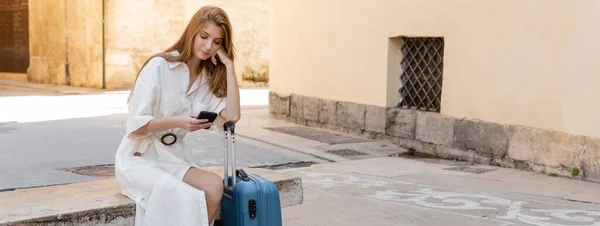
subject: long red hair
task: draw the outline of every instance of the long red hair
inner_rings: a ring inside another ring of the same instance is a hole
[[[230,59],[234,62],[234,47],[232,39],[232,27],[228,16],[224,10],[218,7],[210,6],[205,6],[200,9],[194,14],[183,33],[176,43],[163,52],[154,55],[148,58],[139,70],[132,86],[130,96],[132,95],[138,77],[143,67],[153,58],[157,56],[162,57],[171,62],[188,62],[194,56],[193,43],[196,36],[203,28],[207,23],[213,23],[221,28],[223,32],[223,40],[221,44]],[[197,72],[199,74],[202,69],[206,69],[211,92],[217,97],[221,98],[226,96],[227,90],[227,73],[225,65],[219,63],[215,66],[210,59],[202,60]],[[180,52],[179,56],[174,56],[169,52],[176,51]]]

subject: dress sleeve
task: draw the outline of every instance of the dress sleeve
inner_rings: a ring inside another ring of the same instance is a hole
[[[213,107],[214,111],[212,112],[216,112],[218,115],[211,128],[211,130],[218,132],[222,132],[223,130],[223,124],[225,123],[225,119],[221,117],[221,112],[225,109],[226,105],[227,98],[225,97],[221,98],[220,98],[216,105],[216,106]]]
[[[151,60],[148,63],[140,72],[128,105],[128,117],[126,125],[126,137],[133,139],[140,139],[148,136],[148,134],[134,133],[134,132],[154,119],[154,115],[152,110],[158,99],[160,94],[158,78],[161,64],[164,59],[156,57]]]

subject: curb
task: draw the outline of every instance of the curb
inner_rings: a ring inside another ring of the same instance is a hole
[[[133,225],[135,216],[135,202],[120,194],[120,189],[115,178],[96,181],[72,184],[28,189],[5,192],[0,192],[0,226],[25,225]],[[262,169],[244,168],[249,173],[256,173],[275,183],[280,193],[282,208],[302,204],[303,200],[303,191],[302,180],[297,177],[293,177],[280,172]],[[201,169],[210,171],[222,176],[223,167],[206,167]]]
[[[16,87],[23,88],[39,90],[57,93],[58,94],[66,94],[64,95],[73,94],[98,94],[103,93],[120,91],[124,92],[129,90],[115,89],[109,89],[91,88],[71,86],[51,84],[32,83],[9,80],[0,79],[0,85],[12,87]]]

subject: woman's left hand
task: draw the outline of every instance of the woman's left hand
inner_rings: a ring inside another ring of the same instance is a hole
[[[223,50],[222,46],[217,52],[216,54],[212,56],[212,60],[213,64],[217,65],[217,57],[216,57],[218,54],[218,60],[222,62],[225,65],[229,65],[233,62],[231,60],[227,55],[227,53]]]

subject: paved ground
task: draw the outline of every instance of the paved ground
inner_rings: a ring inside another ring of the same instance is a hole
[[[478,174],[448,170],[457,166],[457,162],[431,162],[389,157],[348,161],[337,163],[314,165],[309,168],[286,170],[286,173],[299,176],[303,179],[304,193],[304,204],[283,208],[284,226],[331,225],[343,225],[347,226],[372,225],[390,226],[403,225],[531,225],[546,226],[569,225],[600,225],[600,184],[591,183],[561,178],[554,178],[535,173],[485,166],[462,166],[494,170]]]
[[[115,152],[123,136],[126,116],[124,102],[127,92],[112,92],[99,94],[77,95],[62,95],[46,90],[34,90],[18,87],[0,86],[0,110],[0,149],[0,190],[71,183],[102,179],[76,174],[61,170],[67,168],[113,164]],[[300,162],[323,162],[311,156],[288,151],[281,148],[243,137],[237,137],[238,164],[248,166],[264,166]],[[189,143],[197,146],[192,150],[200,166],[222,165],[223,157],[222,134],[203,131],[199,131],[185,138]],[[265,105],[268,91],[263,89],[242,90],[243,104],[246,108]]]
[[[545,226],[568,225],[600,225],[600,184],[564,178],[552,177],[537,173],[431,158],[405,157],[385,157],[401,153],[405,154],[404,150],[384,140],[364,142],[337,134],[333,136],[326,131],[304,128],[293,130],[296,125],[273,119],[264,110],[257,109],[245,112],[247,119],[239,129],[238,133],[250,138],[264,141],[271,144],[337,161],[333,163],[324,163],[305,168],[284,170],[284,172],[303,178],[305,203],[284,209],[284,225],[474,225],[532,225]],[[362,154],[343,156],[332,154],[341,150],[351,150]],[[322,137],[334,137],[329,140]]]
[[[34,90],[30,88],[16,87],[0,83],[0,96],[6,97],[7,96],[20,96],[41,95],[56,95],[56,93],[51,91],[38,90]]]
[[[286,174],[302,178],[304,190],[304,204],[283,208],[284,225],[527,225],[549,226],[564,225],[600,225],[600,184],[564,178],[552,177],[543,174],[435,159],[410,159],[386,156],[399,154],[404,150],[383,140],[377,141],[367,141],[333,134],[329,131],[309,129],[293,129],[301,126],[274,119],[269,116],[266,108],[246,108],[243,119],[238,124],[238,141],[244,153],[239,152],[243,162],[259,165],[290,161],[337,161],[333,163],[316,164],[309,167],[281,170]],[[0,111],[0,121],[6,121],[0,128],[0,172],[3,176],[0,180],[1,186],[42,184],[60,179],[64,182],[89,180],[94,178],[59,171],[55,169],[84,165],[109,164],[122,134],[123,113],[109,111],[123,111],[118,106],[110,108],[119,94],[113,94],[103,97],[79,99],[79,95],[71,95],[69,99],[59,100],[48,97],[44,99],[22,96],[0,97],[0,109],[11,109],[11,111]],[[198,133],[190,141],[200,144],[213,140],[214,145],[194,150],[200,161],[207,165],[219,165],[222,151],[217,137],[210,134]],[[49,106],[45,111],[48,116],[30,112],[45,104]],[[68,110],[52,107],[50,101],[55,101]],[[79,116],[64,119],[64,111]],[[89,116],[103,110],[102,114]],[[19,105],[25,103],[34,105]]]

